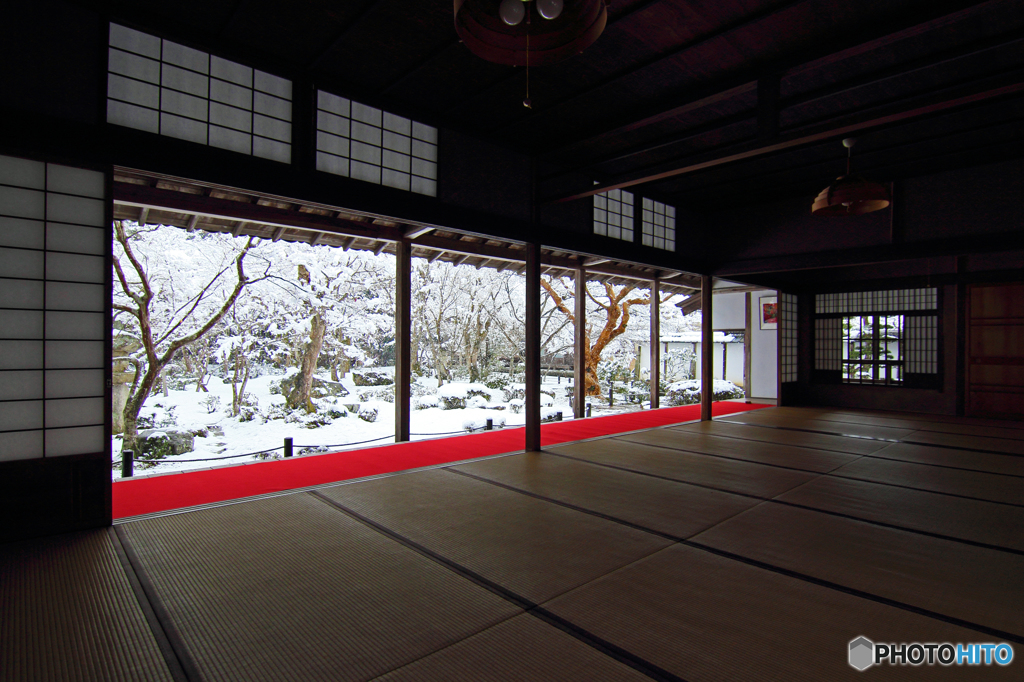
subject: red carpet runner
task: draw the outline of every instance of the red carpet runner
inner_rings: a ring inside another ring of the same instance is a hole
[[[521,427],[491,432],[390,445],[357,450],[174,474],[117,481],[113,483],[113,515],[115,519],[275,492],[515,451],[523,449],[524,435]],[[551,445],[699,419],[699,405],[679,407],[546,424],[542,425],[542,445]],[[718,416],[767,407],[763,405],[728,402],[713,403],[713,415]]]

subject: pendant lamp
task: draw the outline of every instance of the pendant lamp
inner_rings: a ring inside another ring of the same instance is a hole
[[[602,33],[607,21],[607,0],[454,0],[455,27],[460,39],[477,56],[495,63],[518,66],[528,65],[541,66],[556,63],[581,52],[592,44]]]
[[[838,217],[860,215],[889,207],[891,201],[890,192],[885,186],[858,176],[851,175],[851,167],[852,149],[856,142],[855,138],[845,138],[842,143],[848,150],[847,174],[840,177],[818,195],[812,206],[812,215],[827,217]]]

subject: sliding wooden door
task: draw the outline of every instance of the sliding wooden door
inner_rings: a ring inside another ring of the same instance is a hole
[[[968,299],[967,360],[967,414],[971,416],[1024,419],[1024,283],[1009,284],[978,284],[970,286]]]

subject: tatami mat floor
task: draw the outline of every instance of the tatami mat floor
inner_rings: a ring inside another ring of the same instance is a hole
[[[855,679],[860,674],[847,664],[847,643],[861,635],[878,642],[1009,642],[1019,655],[1010,666],[880,666],[869,673],[880,678],[1024,678],[1024,425],[852,410],[772,408],[703,423],[673,426],[421,471],[132,521],[108,529],[0,546],[0,680],[628,680]]]

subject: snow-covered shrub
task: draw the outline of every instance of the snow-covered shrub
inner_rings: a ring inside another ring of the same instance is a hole
[[[518,414],[522,413],[524,406],[524,400],[519,398],[515,398],[508,401],[509,408],[514,414]]]
[[[137,457],[141,468],[149,468],[144,460],[159,460],[170,456],[183,454],[194,450],[194,437],[189,431],[169,430],[146,430],[139,432],[137,441],[139,450]]]
[[[492,427],[496,429],[504,427],[506,423],[505,416],[490,411],[476,410],[467,414],[462,423],[462,429],[468,432],[477,431],[485,429],[487,420],[492,420]]]
[[[374,405],[367,404],[361,406],[358,413],[358,417],[363,420],[370,423],[375,422],[378,416],[378,408]]]
[[[361,370],[355,370],[351,372],[351,377],[354,384],[361,387],[382,386],[394,383],[394,379],[390,373],[378,370],[370,370],[365,369]]]
[[[254,421],[259,411],[254,407],[246,405],[242,405],[239,409],[238,422],[249,422]]]
[[[428,395],[426,396],[418,397],[413,402],[413,408],[419,410],[439,407],[440,399],[437,395]]]
[[[286,405],[282,403],[276,403],[271,405],[263,412],[265,421],[268,421],[280,419],[285,419],[290,413]]]
[[[364,389],[359,391],[359,397],[362,402],[375,401],[380,401],[394,403],[395,399],[395,389],[394,385],[389,385],[385,386],[378,386]]]
[[[541,421],[556,421],[558,418],[558,414],[564,411],[560,408],[546,407],[541,407]]]
[[[467,407],[467,400],[477,396],[485,398],[485,402],[491,399],[491,390],[483,384],[477,383],[454,382],[438,388],[437,394],[446,410],[463,409]]]
[[[485,408],[488,404],[488,400],[482,396],[476,395],[467,400],[466,403],[467,408],[475,408],[473,409]]]
[[[332,419],[329,414],[318,412],[314,412],[312,413],[301,415],[298,421],[302,424],[304,428],[311,429],[316,429],[332,424]]]
[[[506,402],[510,402],[514,400],[521,400],[525,399],[525,384],[518,383],[514,384],[510,384],[502,388],[504,401]]]
[[[540,406],[545,407],[551,406],[555,403],[553,397],[546,393],[542,393],[540,396]]]
[[[667,401],[671,406],[695,404],[700,403],[700,380],[685,380],[670,384],[667,389],[666,396]],[[745,397],[743,389],[730,382],[716,379],[713,383],[713,400],[718,401]]]
[[[214,414],[220,407],[220,397],[211,393],[205,397],[200,403],[206,410],[208,414]]]
[[[489,389],[500,390],[506,388],[511,382],[509,375],[504,373],[492,373],[485,378],[483,382]]]

